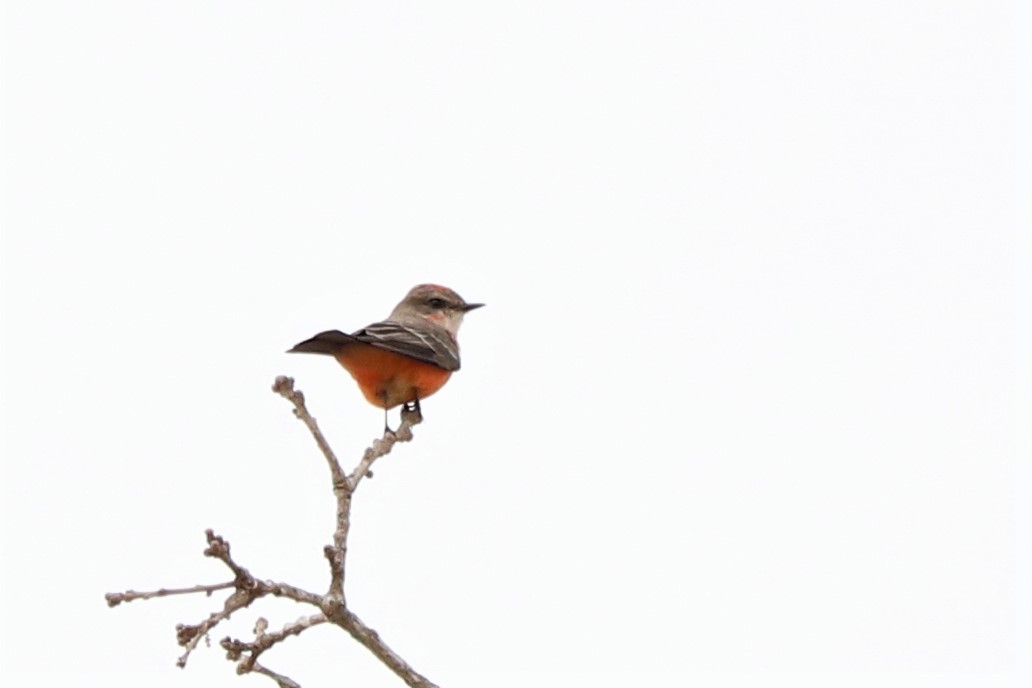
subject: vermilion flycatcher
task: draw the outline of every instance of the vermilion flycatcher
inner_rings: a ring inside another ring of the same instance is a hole
[[[349,335],[336,330],[322,332],[290,349],[289,353],[313,353],[331,355],[351,374],[370,403],[385,410],[385,430],[390,430],[386,423],[386,411],[404,403],[419,412],[419,402],[439,390],[460,366],[459,349],[456,336],[465,314],[485,304],[467,303],[453,290],[437,285],[426,284],[413,287],[386,320],[372,324]]]

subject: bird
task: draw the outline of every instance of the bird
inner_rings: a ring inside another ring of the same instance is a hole
[[[354,378],[366,400],[373,405],[384,409],[385,434],[392,432],[387,421],[387,411],[398,406],[421,415],[420,401],[440,390],[455,371],[461,369],[457,333],[466,313],[485,305],[481,303],[467,303],[452,289],[437,284],[421,284],[412,288],[386,319],[349,334],[336,330],[325,331],[295,345],[286,353],[313,353],[333,356]]]

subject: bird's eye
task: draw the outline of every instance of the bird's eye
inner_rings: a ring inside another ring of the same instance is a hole
[[[436,309],[443,308],[446,304],[445,300],[437,297],[432,298],[428,299],[427,304]]]

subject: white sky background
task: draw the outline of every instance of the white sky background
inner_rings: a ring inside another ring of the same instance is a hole
[[[201,556],[206,526],[228,537],[238,560],[258,575],[323,590],[334,506],[324,461],[286,403],[268,391],[275,374],[291,374],[349,467],[380,429],[381,418],[332,360],[281,353],[322,328],[356,329],[384,316],[412,284],[438,281],[489,307],[469,315],[461,335],[465,366],[425,408],[415,442],[389,455],[357,496],[348,572],[350,605],[420,671],[443,686],[1026,686],[1032,678],[1032,467],[1030,463],[1030,80],[1029,3],[984,1],[802,2],[120,2],[6,2],[3,10],[2,421],[3,482],[0,677],[5,685],[272,686],[264,677],[237,678],[219,648],[198,649],[185,673],[175,668],[174,623],[198,623],[219,600],[176,598],[107,609],[103,592],[221,581],[226,572]],[[343,633],[320,628],[275,649],[265,663],[310,687],[402,684]],[[246,636],[259,613],[276,628],[310,611],[264,600],[212,637]]]

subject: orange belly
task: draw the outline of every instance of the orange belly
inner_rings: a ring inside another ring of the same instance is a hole
[[[430,396],[441,388],[450,377],[451,372],[437,366],[402,355],[362,344],[343,347],[336,355],[336,359],[355,379],[366,399],[373,405],[387,409]]]

